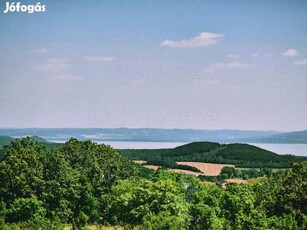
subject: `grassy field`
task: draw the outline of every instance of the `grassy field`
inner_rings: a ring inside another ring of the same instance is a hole
[[[265,175],[264,177],[260,177],[248,179],[247,181],[249,185],[253,185],[258,184],[262,181],[263,181],[267,178]]]
[[[271,168],[271,169],[273,173],[286,170],[290,169],[288,168]],[[239,168],[236,167],[237,170],[249,170],[254,169],[258,171],[260,171],[260,168],[243,168],[239,167]]]
[[[133,160],[134,163],[139,164],[144,164],[148,161],[138,160]]]
[[[236,178],[232,178],[234,179],[226,179],[225,182],[228,183],[233,183],[242,184],[246,184],[249,182],[247,180]]]

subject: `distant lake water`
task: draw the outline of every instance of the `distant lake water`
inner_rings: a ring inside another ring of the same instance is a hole
[[[92,141],[98,143],[103,143],[107,145],[109,145],[116,149],[156,149],[169,148],[173,148],[177,147],[181,145],[187,144],[187,142],[142,142],[110,141]],[[307,144],[278,144],[258,143],[252,143],[250,144],[279,154],[288,154],[300,156],[307,156]],[[59,143],[63,143],[65,141],[54,141]]]
[[[287,154],[303,156],[307,156],[307,144],[277,144],[259,143],[254,143],[250,144],[270,151],[280,154]]]
[[[106,141],[102,142],[98,141],[97,143],[103,143],[111,146],[116,149],[152,149],[169,148],[173,148],[182,145],[186,144],[186,142],[132,142],[110,141]],[[303,156],[307,156],[307,144],[277,144],[257,143],[250,144],[279,154],[289,154]]]
[[[109,141],[94,141],[97,143],[103,143],[111,146],[116,149],[155,149],[170,148],[174,148],[181,145],[188,144],[185,142],[135,142]]]

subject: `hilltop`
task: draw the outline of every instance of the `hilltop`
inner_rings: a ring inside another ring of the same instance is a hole
[[[89,139],[93,141],[122,141],[145,142],[192,142],[207,141],[225,143],[307,143],[307,131],[287,132],[266,131],[244,130],[207,130],[185,129],[170,129],[148,128],[33,128],[21,129],[15,128],[13,129],[0,129],[0,136],[22,137],[23,136],[39,136],[51,142],[63,142],[67,141],[72,137],[81,140]]]
[[[255,138],[253,141],[256,143],[287,143],[300,144],[307,143],[307,130],[303,130],[305,131],[299,131],[283,133],[276,134],[265,137]]]
[[[280,155],[249,144],[222,144],[214,142],[194,142],[171,149],[153,149],[149,150],[145,149],[134,149],[118,150],[124,155],[133,159],[142,160],[153,163],[158,162],[163,165],[163,163],[167,164],[177,162],[201,162],[214,163],[233,164],[240,167],[258,167],[262,168],[264,167],[277,168],[290,167],[291,162],[306,160],[307,157],[301,157],[289,155]]]

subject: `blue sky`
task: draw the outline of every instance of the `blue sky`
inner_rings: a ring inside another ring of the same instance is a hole
[[[307,129],[307,1],[124,1],[39,1],[46,6],[46,12],[30,14],[18,12],[4,14],[6,1],[1,0],[0,25],[0,127],[148,127],[171,128],[272,130],[288,131]],[[21,1],[25,5],[36,4],[38,1]]]

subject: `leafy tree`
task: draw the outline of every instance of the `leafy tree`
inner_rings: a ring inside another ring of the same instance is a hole
[[[132,164],[130,160],[126,159],[116,152],[109,146],[101,144],[99,145],[90,141],[79,141],[73,138],[61,146],[59,150],[72,167],[81,174],[89,178],[92,185],[94,189],[94,193],[96,197],[98,197],[109,191],[109,190],[114,182],[119,179],[124,179],[132,177],[138,173],[136,167]]]
[[[103,198],[105,194],[109,193],[111,187],[117,180],[130,178],[138,173],[134,163],[118,154],[110,146],[104,145],[99,145],[90,141],[79,141],[72,138],[60,147],[59,151],[69,164],[79,175],[78,185],[74,188],[74,200],[70,220],[73,224],[73,226],[79,228],[89,222],[99,222],[101,214],[103,217],[105,210],[106,202]]]
[[[285,213],[289,213],[293,214],[300,223],[302,223],[304,218],[307,214],[307,161],[300,163],[294,163],[292,170],[286,171],[285,174],[284,179],[281,186],[281,192],[278,197],[279,201],[282,205],[281,207]]]
[[[140,177],[135,177],[140,167],[120,155],[109,146],[95,144],[89,141],[79,141],[73,138],[58,149],[49,149],[30,138],[16,139],[4,149],[0,163],[0,229],[61,229],[64,224],[70,223],[74,229],[81,229],[86,225],[92,223],[101,223],[133,227],[137,226],[142,229],[261,229],[306,229],[307,225],[306,211],[307,189],[307,162],[295,163],[292,170],[283,171],[268,177],[255,186],[231,184],[225,190],[216,185],[209,185],[195,177],[174,173],[161,168],[154,172],[145,171],[140,173]],[[223,168],[221,176],[209,179],[217,180],[240,175],[251,176],[270,175],[271,171],[264,169],[239,171],[232,168]],[[209,145],[213,148],[208,155],[212,154],[225,146]],[[180,152],[176,157],[182,157],[189,146],[185,146]],[[197,147],[204,147],[200,144],[195,147],[193,154],[202,154]]]
[[[292,215],[283,215],[278,217],[276,216],[272,216],[272,217],[267,219],[268,225],[268,229],[272,229],[277,230],[281,229],[286,230],[290,230],[307,229],[303,227],[301,228],[299,228],[295,219]]]
[[[234,167],[233,167],[226,166],[222,168],[221,173],[222,174],[226,174],[228,178],[232,178],[232,177],[236,176],[236,171]]]
[[[109,219],[111,224],[126,225],[126,224],[137,225],[145,225],[148,227],[152,227],[155,225],[150,225],[151,220],[156,220],[166,215],[168,219],[177,223],[177,226],[187,226],[187,222],[189,218],[188,213],[188,206],[185,200],[184,190],[181,184],[170,179],[162,179],[154,182],[152,181],[141,179],[135,179],[133,180],[126,180],[120,181],[114,186],[113,186],[110,194],[107,198],[109,204],[106,218]]]
[[[147,214],[144,218],[143,221],[143,226],[145,229],[152,230],[158,230],[156,229],[163,230],[182,230],[186,229],[186,225],[179,216],[172,215],[169,211],[162,211],[156,214],[152,213]]]
[[[269,217],[271,217],[275,220],[282,220],[285,218],[290,220],[293,216],[299,227],[306,225],[307,201],[307,184],[306,180],[307,176],[307,161],[305,161],[301,163],[294,163],[292,170],[280,172],[259,185],[255,186],[255,190],[257,199],[256,202],[258,206],[266,212]]]
[[[44,205],[47,211],[46,217],[55,221],[57,219],[67,223],[71,218],[73,214],[73,209],[75,201],[80,197],[79,192],[80,194],[81,185],[79,182],[80,174],[71,168],[71,167],[59,151],[54,151],[52,152],[48,152],[43,156],[41,158],[42,164],[44,165],[43,174],[44,183],[43,192],[39,195],[40,199],[44,201]]]
[[[30,198],[38,194],[42,193],[42,189],[44,185],[43,174],[43,165],[40,161],[41,155],[48,151],[44,146],[38,145],[33,139],[29,138],[24,138],[20,140],[18,139],[13,141],[11,145],[6,147],[4,157],[0,164],[0,198],[7,203],[13,203],[15,199],[20,198]]]

